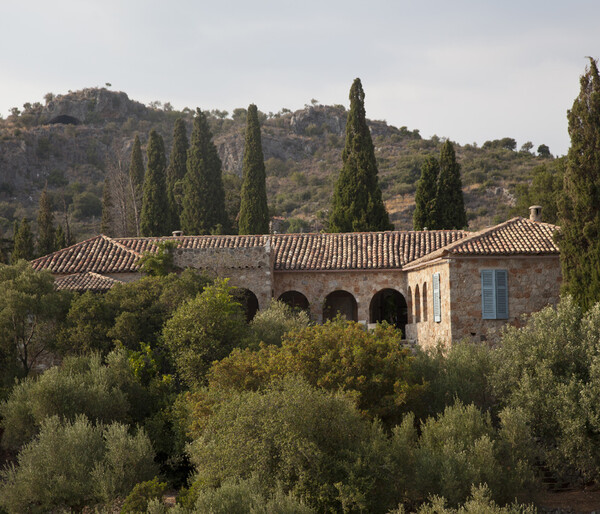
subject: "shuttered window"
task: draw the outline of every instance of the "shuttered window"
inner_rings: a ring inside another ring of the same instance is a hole
[[[508,319],[508,295],[507,270],[481,270],[481,277],[482,305],[482,319]]]
[[[432,277],[433,279],[433,304],[434,322],[441,322],[441,306],[440,283],[440,273],[434,273]]]

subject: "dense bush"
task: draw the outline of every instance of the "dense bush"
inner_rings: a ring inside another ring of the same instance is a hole
[[[197,470],[196,481],[204,488],[217,487],[227,479],[246,479],[254,476],[258,489],[267,497],[279,486],[321,511],[340,508],[339,484],[347,479],[349,466],[372,435],[368,422],[364,420],[349,400],[311,387],[304,381],[290,377],[281,383],[273,385],[262,392],[244,392],[233,395],[227,400],[216,406],[202,434],[190,447],[189,452]],[[370,486],[360,491],[363,496],[369,492]]]
[[[233,288],[227,285],[227,280],[217,280],[214,285],[207,286],[201,294],[180,306],[166,323],[163,332],[164,343],[172,353],[178,372],[189,386],[202,385],[205,381],[206,374],[212,362],[226,357],[234,348],[248,344],[249,330],[241,304],[235,301],[232,295]]]
[[[161,499],[167,487],[167,484],[159,481],[156,477],[149,481],[141,482],[135,485],[125,500],[120,514],[135,514],[145,512],[147,512],[148,504],[154,499]]]
[[[308,314],[302,310],[294,310],[288,305],[280,301],[272,300],[268,308],[260,311],[256,314],[251,323],[251,328],[255,339],[259,342],[263,342],[268,345],[280,345],[285,334],[293,331],[300,330],[308,326],[310,322]]]
[[[530,419],[533,433],[537,438],[544,452],[544,461],[558,474],[574,472],[580,473],[587,479],[594,479],[600,476],[600,375],[600,303],[585,313],[569,298],[563,298],[557,308],[548,307],[530,316],[526,326],[520,329],[509,327],[503,335],[501,343],[495,353],[495,366],[491,379],[498,398],[502,404],[522,409]]]
[[[420,393],[421,388],[412,382],[410,352],[401,346],[402,335],[400,331],[388,325],[378,325],[374,332],[367,331],[359,324],[339,319],[322,325],[308,326],[288,333],[284,337],[281,347],[262,345],[258,352],[252,349],[236,350],[227,358],[214,364],[209,374],[211,387],[241,390],[255,390],[288,374],[298,374],[305,378],[311,385],[333,391],[342,390],[355,397],[358,408],[373,418],[378,416],[390,426],[401,420],[404,402]]]
[[[129,434],[126,426],[116,423],[105,426],[92,424],[82,415],[74,421],[62,421],[56,416],[44,419],[39,434],[19,452],[17,465],[12,464],[3,471],[0,486],[0,505],[10,513],[31,512],[46,512],[58,508],[79,508],[86,505],[109,501],[117,497],[127,495],[136,483],[151,479],[156,473],[153,450],[147,436],[141,431],[133,435]]]
[[[116,351],[108,355],[106,366],[98,354],[83,357],[67,358],[60,367],[53,367],[35,379],[31,377],[15,385],[8,398],[0,406],[0,414],[4,431],[1,444],[6,448],[18,449],[36,435],[46,418],[55,415],[62,419],[73,420],[80,414],[85,414],[91,421],[108,423],[114,421],[126,422],[141,421],[138,404],[143,408],[145,393],[135,378],[129,365],[128,358],[124,351]]]

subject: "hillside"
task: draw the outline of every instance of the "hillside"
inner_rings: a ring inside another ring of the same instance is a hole
[[[99,232],[103,179],[111,167],[127,167],[131,145],[136,132],[144,144],[151,129],[155,128],[163,135],[167,150],[171,145],[173,123],[178,116],[185,117],[190,133],[193,110],[175,111],[168,105],[152,104],[147,106],[132,100],[124,92],[115,92],[102,88],[90,88],[57,96],[47,94],[44,103],[27,104],[0,122],[0,231],[10,236],[13,220],[25,217],[35,219],[39,194],[46,183],[53,199],[57,222],[68,218],[76,239],[82,239]],[[278,113],[261,114],[263,143],[266,167],[269,205],[273,215],[285,217],[288,231],[315,231],[324,228],[333,187],[340,168],[347,112],[343,106],[323,106],[316,103],[294,113],[284,108]],[[487,142],[481,149],[474,145],[456,145],[457,156],[461,165],[469,228],[473,230],[507,218],[515,202],[516,186],[529,180],[533,168],[552,159],[539,157],[528,151],[516,151],[509,137],[499,141]],[[438,137],[423,139],[417,130],[391,126],[384,121],[369,120],[379,166],[379,176],[385,202],[396,229],[410,229],[416,184],[424,156],[438,153],[441,141]],[[230,114],[223,111],[211,111],[209,118],[226,177],[228,195],[233,206],[239,186],[244,143],[245,109],[239,108]]]

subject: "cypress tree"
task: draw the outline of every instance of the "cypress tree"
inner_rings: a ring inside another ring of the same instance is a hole
[[[143,186],[143,191],[142,206],[140,220],[140,227],[141,235],[146,236],[165,236],[169,231],[169,225],[170,221],[169,210],[166,188],[166,162],[164,142],[161,136],[153,129],[149,135],[147,150],[148,163]]]
[[[212,135],[205,114],[198,108],[194,122],[191,139],[191,143],[187,156],[187,170],[183,183],[183,191],[181,221],[181,227],[185,233],[196,234],[223,233],[227,224],[227,220],[225,208],[225,196],[222,177],[222,165],[215,146],[212,140]]]
[[[266,178],[259,120],[256,105],[252,104],[248,107],[243,164],[243,178],[238,226],[240,234],[264,234],[269,232],[269,217],[266,193]]]
[[[56,250],[59,250],[66,247],[67,246],[65,233],[63,229],[62,225],[59,224],[56,230],[55,235],[55,243],[54,245]]]
[[[11,261],[14,265],[19,259],[32,260],[34,253],[33,235],[28,220],[24,217],[20,223],[15,222],[14,239],[14,243],[13,252],[11,257]]]
[[[185,123],[182,118],[178,118],[175,122],[173,136],[173,143],[170,158],[170,162],[167,171],[167,189],[170,212],[172,216],[171,225],[172,230],[178,230],[180,227],[180,220],[182,207],[177,200],[178,183],[182,182],[186,174],[187,168],[187,152],[189,147]]]
[[[460,175],[460,166],[457,162],[453,144],[448,140],[442,145],[439,164],[440,164],[434,213],[437,219],[435,224],[428,228],[443,229],[464,229],[467,225],[467,220],[462,189],[462,183]]]
[[[345,147],[342,156],[343,166],[335,187],[329,223],[330,232],[373,231],[393,230],[393,225],[389,222],[389,217],[382,199],[381,190],[378,183],[378,172],[374,149],[369,129],[367,125],[364,104],[364,93],[360,79],[356,78],[350,90],[350,108],[347,119]]]
[[[130,210],[132,219],[128,223],[133,226],[133,231],[138,237],[140,234],[140,219],[142,207],[143,188],[145,172],[140,140],[138,135],[136,134],[132,148],[129,170],[129,182],[130,190],[129,192],[131,208]]]
[[[439,174],[439,164],[436,158],[432,156],[428,156],[423,163],[421,170],[421,175],[417,185],[415,196],[415,210],[413,216],[413,230],[433,229],[436,228],[437,222],[436,202],[438,178]]]
[[[564,292],[570,294],[581,307],[586,310],[600,300],[600,79],[596,61],[590,57],[590,64],[580,81],[580,91],[567,115],[571,145],[568,152],[564,180],[564,193],[559,205],[559,212],[561,231],[557,239],[561,250],[560,254]]]
[[[103,187],[102,206],[101,233],[110,236],[112,235],[112,229],[113,225],[112,218],[112,211],[113,207],[110,186],[110,179],[106,175]]]
[[[48,195],[45,187],[40,197],[37,221],[38,236],[37,239],[37,247],[39,255],[46,255],[55,251],[55,237],[54,218],[50,199]]]

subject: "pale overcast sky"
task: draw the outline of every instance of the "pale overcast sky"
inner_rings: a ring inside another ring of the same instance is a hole
[[[324,104],[348,104],[348,92],[354,77],[360,77],[365,88],[367,117],[421,131],[421,135],[447,137],[462,144],[513,136],[519,143],[547,144],[553,154],[565,154],[569,145],[566,114],[579,90],[579,77],[585,70],[587,55],[600,57],[600,0],[505,0],[439,1],[413,0],[276,1],[130,0],[4,0],[0,6],[0,114],[6,116],[11,107],[42,100],[47,91],[57,94],[110,82],[114,90],[124,91],[133,99],[146,103],[155,100],[172,103],[176,108],[231,109],[254,103],[264,112],[301,108],[313,98]]]

